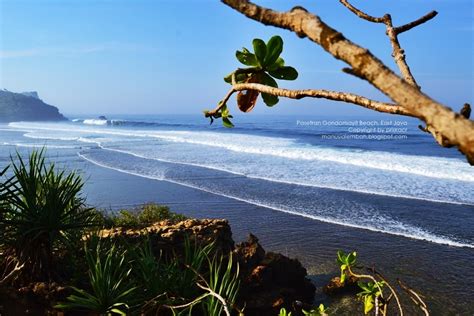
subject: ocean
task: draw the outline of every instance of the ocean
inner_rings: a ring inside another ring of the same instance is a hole
[[[59,123],[17,122],[0,125],[0,165],[5,165],[16,150],[23,153],[46,146],[49,157],[65,167],[80,170],[90,182],[85,188],[89,203],[113,210],[149,201],[166,202],[176,209],[185,208],[188,215],[232,218],[239,236],[252,229],[271,248],[298,256],[306,264],[313,264],[313,274],[333,272],[329,265],[337,249],[346,246],[359,250],[360,255],[415,282],[419,282],[429,290],[428,297],[439,310],[443,308],[450,314],[473,314],[474,308],[467,303],[474,293],[463,280],[474,274],[471,270],[474,255],[474,170],[457,150],[440,148],[429,135],[420,131],[416,120],[385,115],[365,117],[316,117],[247,115],[235,117],[233,130],[222,128],[218,120],[212,125],[202,116],[136,116],[116,115],[104,120],[93,115],[71,116],[72,121]],[[126,175],[134,185],[126,189],[114,189],[114,183]],[[148,191],[158,183],[168,183],[169,193]],[[104,182],[97,178],[99,174],[116,174]],[[314,249],[295,245],[318,243]],[[382,259],[391,257],[392,261],[384,263]]]

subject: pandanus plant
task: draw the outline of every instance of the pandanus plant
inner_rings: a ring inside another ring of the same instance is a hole
[[[53,261],[54,257],[65,253],[69,247],[77,245],[85,229],[96,224],[94,211],[85,206],[85,200],[79,195],[84,183],[81,178],[76,172],[67,173],[59,169],[52,163],[47,163],[45,159],[45,151],[32,151],[27,162],[17,153],[16,157],[11,157],[11,162],[14,180],[10,180],[10,184],[3,189],[0,218],[1,245],[6,255],[16,258],[20,262],[26,263],[25,270],[31,279],[50,277],[53,269]]]

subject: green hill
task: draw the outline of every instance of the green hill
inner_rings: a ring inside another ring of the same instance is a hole
[[[20,93],[16,93],[5,90],[0,90],[0,122],[25,121],[55,121],[68,120],[59,112],[58,108],[45,103],[39,98],[37,92]]]

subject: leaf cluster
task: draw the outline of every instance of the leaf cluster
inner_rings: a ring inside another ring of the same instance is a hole
[[[278,88],[278,84],[276,80],[296,80],[298,76],[298,72],[295,68],[285,65],[285,62],[281,55],[283,51],[283,39],[279,36],[273,36],[266,43],[261,39],[256,38],[252,42],[253,52],[246,48],[236,51],[235,56],[239,62],[248,67],[244,68],[240,68],[232,72],[224,78],[224,81],[230,84],[249,83],[256,83]],[[260,94],[258,91],[249,90],[244,92],[239,92],[237,96],[237,104],[240,110],[244,112],[249,112],[253,109]],[[225,103],[216,114],[209,115],[209,111],[205,111],[206,117],[210,117],[212,125],[213,119],[222,118],[224,127],[234,127],[229,118],[233,118],[229,114]],[[271,107],[275,105],[279,102],[278,96],[266,93],[261,93],[263,101],[267,106]]]

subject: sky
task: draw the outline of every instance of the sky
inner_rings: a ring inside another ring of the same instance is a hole
[[[213,108],[230,88],[221,78],[240,66],[235,57],[235,50],[251,46],[252,39],[257,37],[267,40],[274,35],[280,35],[284,41],[283,58],[300,72],[297,81],[279,81],[279,87],[325,89],[356,93],[386,101],[386,97],[365,82],[341,72],[345,64],[335,59],[309,40],[298,38],[294,33],[254,22],[216,0],[0,0],[0,87],[16,92],[37,91],[45,102],[54,105],[67,114],[199,114],[201,110]],[[353,4],[373,15],[391,14],[396,25],[407,23],[435,9],[440,13],[435,19],[400,36],[400,41],[407,54],[407,60],[423,91],[435,99],[457,110],[466,102],[472,103],[474,84],[473,74],[474,6],[472,0],[352,0]],[[391,48],[383,25],[375,24],[357,18],[336,0],[303,1],[281,0],[265,1],[255,0],[258,4],[280,10],[288,10],[297,5],[301,5],[353,41],[368,48],[395,71],[396,67],[391,57]],[[324,100],[304,99],[300,100],[282,100],[275,108],[267,108],[260,100],[254,112],[258,114],[302,114],[315,115],[344,113],[357,115],[371,112],[356,106]],[[231,107],[231,112],[237,112],[236,107]]]

